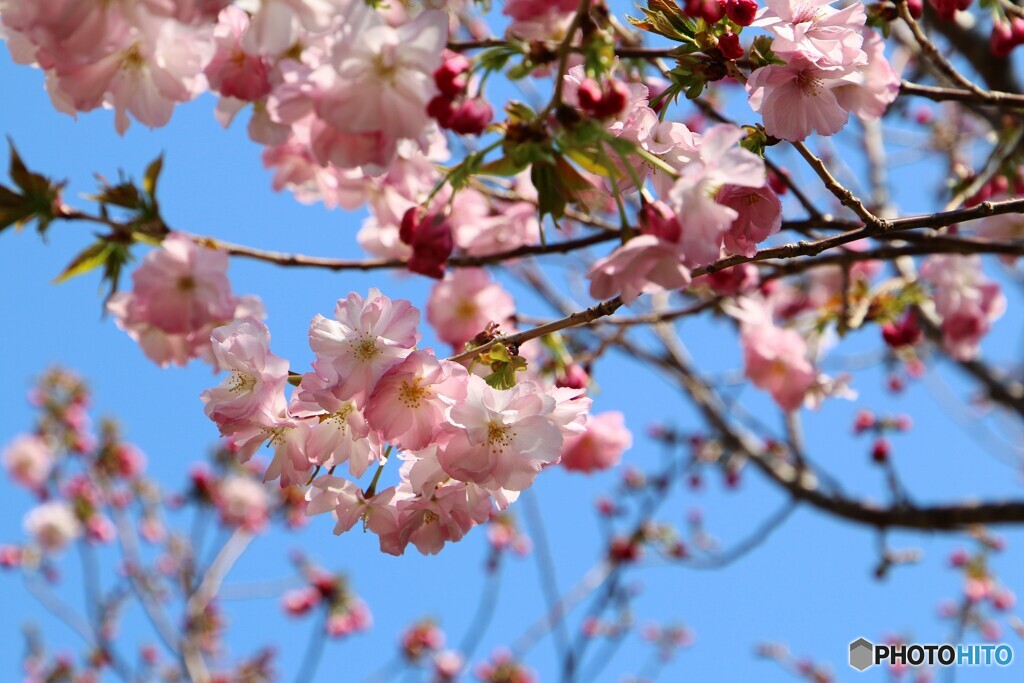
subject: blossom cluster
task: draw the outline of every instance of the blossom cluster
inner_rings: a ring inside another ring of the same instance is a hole
[[[630,442],[622,420],[600,421],[585,445],[571,440],[587,433],[587,417],[591,402],[583,389],[548,386],[541,380],[520,380],[508,389],[495,388],[481,376],[480,363],[467,366],[435,356],[433,350],[417,348],[420,312],[405,300],[392,300],[373,289],[366,297],[353,293],[338,302],[333,319],[317,315],[310,324],[309,341],[316,358],[311,371],[292,379],[298,387],[286,401],[284,390],[289,381],[288,363],[271,352],[269,329],[255,318],[243,318],[213,331],[211,348],[220,368],[230,373],[221,385],[203,393],[204,409],[245,462],[265,443],[275,452],[264,479],[280,479],[282,488],[310,484],[308,513],[333,513],[336,534],[359,524],[378,535],[382,551],[400,555],[411,541],[422,553],[435,553],[513,502],[543,469],[558,462],[568,439],[574,465],[584,470],[611,466]],[[387,461],[400,459],[399,484],[378,490],[379,477]],[[375,464],[378,468],[368,487],[355,485]],[[352,479],[339,476],[343,465]]]
[[[187,235],[172,233],[163,240],[160,248],[149,252],[142,263],[132,274],[132,291],[115,293],[108,302],[107,307],[119,326],[135,340],[150,359],[162,366],[187,364],[191,359],[200,358],[211,361],[210,336],[213,329],[240,317],[263,317],[263,308],[259,298],[252,296],[234,296],[227,274],[229,258],[224,252],[200,246]]]
[[[648,174],[661,199],[644,204],[639,214],[639,234],[593,265],[588,273],[591,294],[598,299],[618,295],[629,304],[641,294],[682,289],[691,283],[690,269],[717,261],[723,252],[753,255],[758,245],[781,228],[782,203],[768,182],[763,160],[737,144],[746,136],[739,127],[727,124],[714,126],[699,135],[680,122],[661,121],[648,104],[646,87],[634,85],[630,102],[608,126],[609,132],[632,141],[666,166],[662,169],[645,162],[626,170],[639,184]],[[573,97],[575,89],[566,85],[567,97]],[[583,72],[567,75],[567,82]]]
[[[422,142],[430,121],[425,105],[437,92],[430,73],[439,66],[450,23],[447,13],[429,9],[412,16],[404,8],[383,12],[350,0],[264,0],[234,5],[228,0],[173,2],[155,0],[133,3],[4,0],[0,5],[4,30],[17,61],[45,69],[48,89],[57,109],[72,114],[104,107],[115,109],[117,130],[123,134],[130,124],[129,114],[148,127],[165,126],[177,104],[191,100],[209,88],[221,96],[217,114],[225,123],[250,103],[256,111],[249,131],[257,141],[270,145],[293,144],[321,164],[353,169],[363,165],[387,166],[401,139]]]
[[[812,134],[835,135],[847,124],[850,113],[868,121],[879,118],[899,93],[900,79],[885,57],[885,46],[880,34],[866,26],[865,6],[858,1],[838,10],[825,0],[769,0],[758,12],[752,26],[766,30],[773,36],[772,51],[782,64],[769,64],[753,71],[746,85],[751,108],[761,114],[766,132],[775,137],[795,141],[802,140]]]

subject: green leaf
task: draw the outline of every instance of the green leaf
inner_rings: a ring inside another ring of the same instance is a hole
[[[101,239],[79,253],[69,264],[60,275],[53,280],[54,284],[58,284],[91,271],[106,263],[108,257],[114,249],[114,244],[106,240]]]
[[[57,216],[60,205],[60,192],[65,184],[54,182],[42,175],[28,170],[17,151],[12,140],[8,139],[10,150],[10,158],[9,173],[16,186],[21,189],[22,202],[18,203],[13,199],[19,195],[8,188],[0,200],[0,229],[14,223],[22,225],[34,218],[38,223],[38,230],[42,234]],[[19,208],[11,210],[12,203],[17,203]],[[4,211],[4,206],[8,206],[8,211]]]
[[[750,50],[750,61],[753,69],[774,64],[785,64],[784,61],[776,56],[772,49],[773,39],[768,36],[762,35],[756,37],[753,41]]]
[[[478,172],[483,175],[510,177],[516,175],[529,166],[529,164],[514,160],[507,156],[505,156],[487,163],[479,167]]]
[[[31,218],[34,212],[30,203],[21,195],[0,184],[0,231],[15,224],[20,227]]]
[[[163,156],[162,154],[150,163],[145,172],[143,180],[143,189],[149,196],[155,204],[156,200],[156,193],[158,181],[163,168]]]
[[[137,187],[131,182],[124,182],[117,185],[105,185],[99,193],[94,195],[88,195],[87,198],[93,201],[103,204],[107,204],[131,210],[137,210],[141,208],[142,204],[142,197]]]

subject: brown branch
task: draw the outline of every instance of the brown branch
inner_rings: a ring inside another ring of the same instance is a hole
[[[949,101],[970,103],[995,106],[1005,108],[1024,108],[1024,95],[999,91],[987,91],[982,95],[970,90],[926,85],[909,82],[904,80],[901,84],[900,94],[920,97],[938,102]]]
[[[231,255],[267,262],[282,266],[318,268],[336,271],[351,270],[367,271],[385,269],[401,269],[407,267],[407,262],[400,259],[338,259],[264,250],[223,241],[210,237],[191,235],[192,239],[202,246],[223,251]],[[595,245],[620,239],[618,231],[602,231],[584,237],[545,245],[528,245],[493,254],[477,256],[465,255],[452,257],[446,262],[449,267],[472,267],[499,263],[518,258],[550,254],[571,252]]]

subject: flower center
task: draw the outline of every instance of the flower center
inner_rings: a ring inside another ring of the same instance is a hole
[[[475,317],[477,313],[477,307],[473,301],[464,299],[459,301],[455,309],[455,315],[457,319],[464,320],[469,320]]]
[[[375,76],[381,80],[393,85],[396,80],[399,66],[396,51],[396,46],[387,44],[382,47],[382,51],[373,57],[373,71]]]
[[[399,399],[402,404],[409,408],[415,409],[420,407],[421,403],[432,395],[429,390],[420,386],[421,378],[416,378],[411,381],[403,381],[401,388],[399,390]]]
[[[823,83],[822,79],[814,77],[808,72],[801,72],[797,77],[797,83],[803,96],[808,97],[816,97],[821,94],[823,87]]]
[[[431,524],[438,521],[439,517],[437,513],[428,509],[424,514],[424,524]]]
[[[326,415],[321,418],[321,422],[325,422],[330,421],[338,431],[345,433],[347,429],[347,418],[354,409],[353,404],[348,403],[340,410],[334,413]]]
[[[227,382],[227,387],[230,392],[236,394],[245,393],[251,391],[254,387],[256,383],[256,377],[238,370],[232,370]]]
[[[121,58],[121,66],[125,69],[140,69],[146,65],[146,60],[141,51],[138,43],[135,43],[124,51]]]
[[[494,422],[488,424],[488,442],[492,450],[500,454],[503,453],[505,448],[510,446],[515,435],[509,426]]]
[[[375,340],[367,338],[362,338],[361,340],[353,342],[353,350],[354,354],[358,360],[366,362],[372,360],[381,353],[376,344]]]
[[[284,444],[286,439],[285,434],[287,428],[281,427],[277,427],[275,428],[264,428],[263,431],[269,436],[269,445],[276,446]]]

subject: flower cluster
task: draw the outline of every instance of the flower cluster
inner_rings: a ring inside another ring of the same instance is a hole
[[[417,348],[419,313],[407,300],[392,300],[373,289],[366,297],[353,293],[338,302],[333,320],[319,315],[312,320],[308,339],[316,357],[312,371],[295,378],[298,387],[287,402],[283,390],[289,379],[287,363],[269,351],[270,333],[262,322],[247,317],[213,331],[212,350],[219,366],[231,373],[221,385],[203,393],[204,409],[245,462],[265,443],[273,447],[274,455],[264,479],[279,479],[282,487],[313,484],[307,494],[310,514],[332,512],[339,534],[360,523],[379,536],[382,551],[400,555],[411,541],[423,553],[437,553],[446,542],[460,540],[470,528],[488,521],[493,510],[507,508],[544,468],[559,461],[566,438],[584,433],[590,401],[580,389],[548,388],[536,381],[521,380],[509,389],[497,389],[470,368]],[[394,448],[401,463],[398,484],[378,491],[379,477]],[[371,483],[363,488],[335,472],[345,464],[352,479],[362,478],[373,464],[378,466]],[[615,439],[620,449],[625,438],[620,424]]]
[[[263,308],[258,298],[251,296],[238,297],[233,294],[227,277],[228,257],[226,253],[197,245],[189,236],[172,232],[163,241],[160,248],[150,252],[132,275],[133,289],[129,292],[114,293],[107,305],[118,325],[139,343],[147,357],[162,366],[187,364],[191,359],[198,358],[211,362],[210,335],[215,328],[240,317],[263,317]]]
[[[942,344],[955,359],[969,360],[978,355],[980,341],[990,329],[992,323],[1004,314],[1007,303],[998,283],[988,280],[982,272],[981,258],[976,255],[972,256],[937,254],[929,257],[921,266],[922,279],[935,286],[934,299],[935,310],[941,320]]]
[[[879,118],[899,93],[900,79],[885,58],[883,40],[874,30],[866,26],[865,5],[854,2],[839,10],[824,0],[768,0],[752,25],[766,30],[773,36],[772,51],[783,63],[766,65],[753,71],[746,85],[751,108],[761,114],[766,132],[775,137],[795,141],[803,140],[813,132],[822,135],[834,135],[845,126],[851,113],[867,121]]]
[[[422,141],[430,122],[425,105],[437,93],[431,74],[439,65],[450,24],[446,13],[430,9],[413,16],[382,13],[361,2],[346,0],[266,0],[246,4],[251,14],[225,0],[201,2],[76,3],[65,0],[5,0],[0,6],[4,27],[18,62],[37,65],[47,72],[47,86],[57,109],[72,114],[105,106],[116,110],[116,127],[122,134],[130,124],[128,113],[151,128],[166,125],[176,104],[191,100],[209,87],[222,96],[217,115],[226,123],[249,103],[256,107],[250,131],[257,141],[275,145],[291,143],[303,148],[319,164],[351,169],[364,165],[388,166],[401,139]]]
[[[664,163],[671,174],[643,163],[629,172],[639,182],[649,174],[662,199],[644,204],[639,215],[639,233],[605,258],[595,262],[588,273],[593,297],[605,298],[618,294],[629,304],[643,293],[679,290],[690,283],[690,269],[716,261],[724,251],[752,256],[758,244],[781,228],[782,203],[769,184],[762,159],[738,145],[745,133],[734,125],[714,125],[702,135],[692,132],[684,123],[662,122],[648,105],[644,87],[609,127]]]

